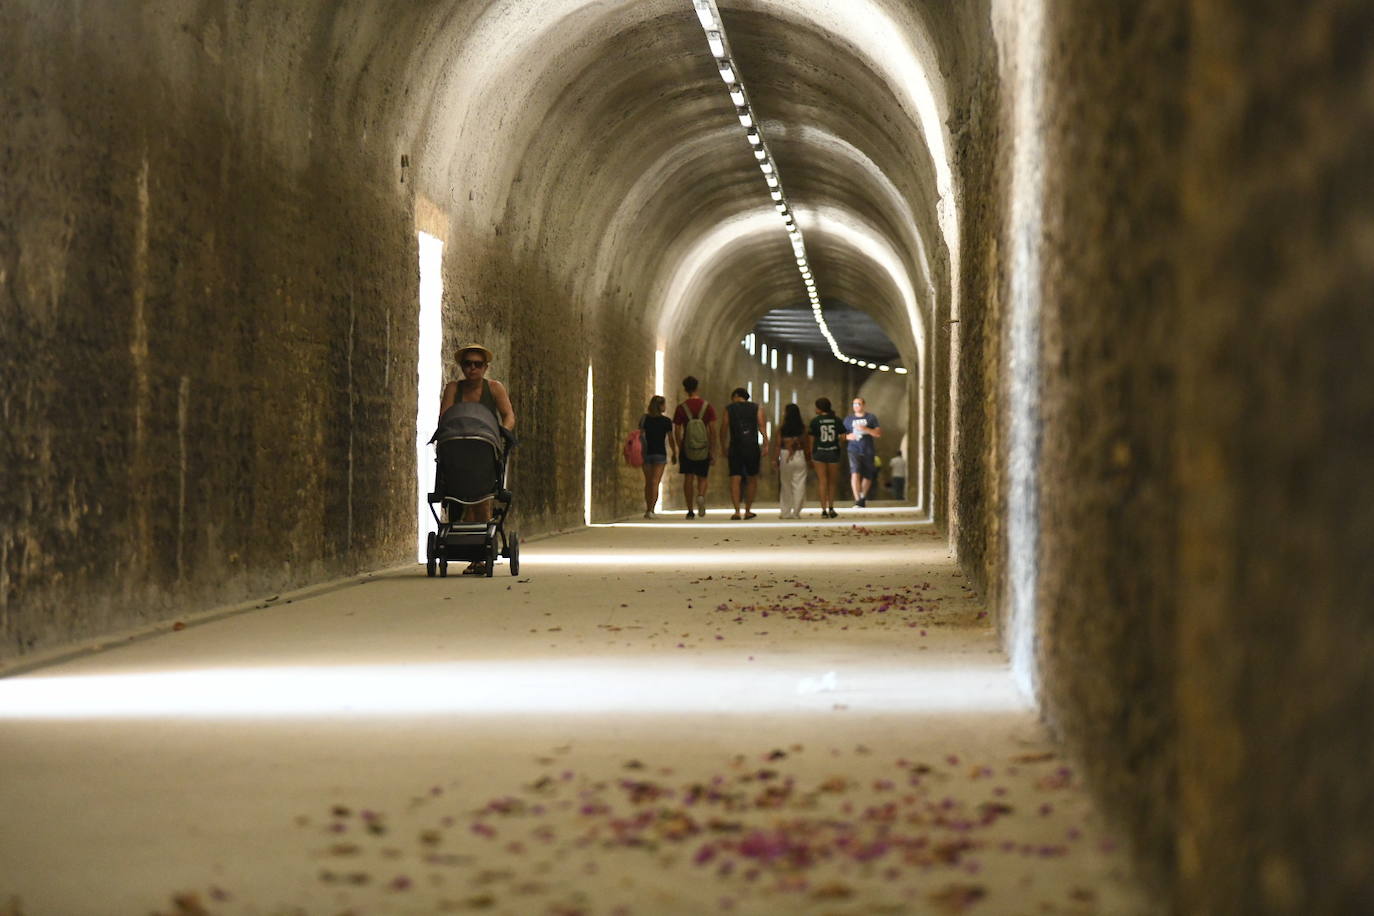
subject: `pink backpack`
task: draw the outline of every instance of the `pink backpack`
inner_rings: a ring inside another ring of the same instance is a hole
[[[636,428],[627,438],[623,446],[623,454],[627,463],[634,468],[642,467],[644,463],[643,440],[642,430]]]

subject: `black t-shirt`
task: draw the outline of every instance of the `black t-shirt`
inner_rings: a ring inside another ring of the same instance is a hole
[[[831,413],[814,416],[810,424],[810,434],[814,440],[813,447],[813,456],[824,458],[838,457],[841,449],[840,433],[843,428],[835,415]]]
[[[758,419],[759,406],[752,401],[731,402],[726,408],[731,435],[730,440],[730,450],[747,452],[759,450],[758,437],[759,430]]]
[[[667,416],[661,415],[656,416],[646,414],[641,420],[640,426],[644,433],[644,453],[650,455],[668,455],[668,450],[666,440],[667,435],[672,431],[673,423]]]

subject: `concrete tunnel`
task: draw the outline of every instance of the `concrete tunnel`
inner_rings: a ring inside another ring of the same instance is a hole
[[[758,332],[770,312],[810,308],[793,249],[690,0],[160,3],[13,2],[0,6],[0,399],[0,662],[13,672],[204,612],[406,563],[415,557],[417,397],[425,371],[452,378],[454,348],[472,340],[490,346],[519,416],[519,526],[526,539],[636,514],[637,491],[618,446],[655,391],[674,401],[688,372],[716,404],[743,383],[770,384],[770,403],[868,392],[906,438],[913,500],[987,608],[1015,676],[1123,835],[1159,913],[1340,913],[1374,911],[1374,794],[1368,782],[1374,697],[1374,387],[1363,381],[1374,350],[1373,7],[1354,0],[1256,7],[1228,0],[1160,0],[1116,6],[1069,0],[720,0],[711,4],[807,251],[823,310],[864,312],[905,373],[840,362],[830,350]],[[439,303],[423,344],[440,368],[422,366],[421,301]],[[776,369],[740,343],[752,333],[785,359]]]

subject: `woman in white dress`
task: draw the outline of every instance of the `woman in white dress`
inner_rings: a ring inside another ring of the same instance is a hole
[[[785,408],[782,422],[777,431],[776,453],[778,457],[780,480],[780,519],[799,518],[805,500],[807,476],[812,463],[809,439],[798,405],[789,403]]]

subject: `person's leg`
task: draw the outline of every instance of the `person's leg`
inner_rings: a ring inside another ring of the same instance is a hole
[[[794,518],[800,518],[805,502],[807,483],[807,467],[804,455],[800,455],[800,457],[794,458],[792,505],[792,514]]]
[[[702,475],[698,477],[697,494],[697,498],[696,502],[698,515],[704,518],[706,513],[706,496],[708,484],[708,479],[706,475]]]
[[[732,473],[730,477],[730,494],[733,507],[733,513],[732,518],[740,518],[741,486],[742,476]]]
[[[491,519],[493,510],[493,501],[489,499],[479,503],[466,506],[463,513],[463,521],[469,523],[486,523]],[[485,561],[479,560],[470,563],[464,574],[474,574],[485,569]]]
[[[791,518],[796,510],[797,496],[797,479],[791,471],[791,458],[784,455],[778,465],[778,518]]]
[[[653,469],[652,480],[650,484],[649,492],[646,496],[647,500],[648,511],[652,513],[657,504],[662,478],[666,469],[666,464],[656,464]]]
[[[791,518],[791,508],[797,500],[797,494],[792,492],[797,480],[791,477],[790,462],[784,457],[778,469],[778,518]]]
[[[752,505],[757,493],[758,481],[758,475],[750,475],[745,478],[745,488],[746,492],[745,499],[745,512],[746,516],[752,515]]]
[[[644,492],[645,512],[646,516],[652,512],[655,500],[656,490],[656,484],[654,480],[656,469],[661,469],[662,465],[653,465],[646,463],[642,466],[644,481]]]
[[[862,499],[862,474],[856,471],[852,471],[850,475],[851,490],[856,504]]]
[[[690,519],[695,517],[694,509],[697,486],[696,487],[697,475],[683,473],[684,499],[687,508],[686,517]]]

